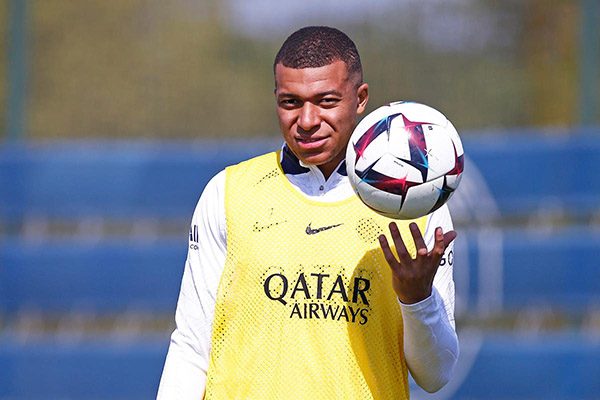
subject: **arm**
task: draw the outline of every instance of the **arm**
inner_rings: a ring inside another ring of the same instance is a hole
[[[407,364],[414,379],[425,391],[434,392],[440,389],[449,381],[458,358],[458,341],[454,327],[454,283],[452,279],[452,259],[453,245],[451,241],[455,236],[447,207],[443,207],[431,216],[423,239],[418,231],[412,231],[418,251],[417,259],[413,260],[403,252],[404,244],[391,226],[392,237],[400,255],[397,259],[390,251],[385,238],[381,239],[383,250],[395,276],[394,288],[401,302],[404,324],[404,348]],[[435,232],[438,227],[442,227],[442,232]]]
[[[224,189],[225,175],[222,171],[208,183],[200,198],[192,219],[189,247],[175,316],[176,328],[172,335],[158,392],[157,399],[201,399],[204,393],[209,359],[211,334],[217,288],[223,268],[226,252],[226,234],[224,204]]]
[[[430,392],[440,390],[450,379],[458,358],[459,350],[458,339],[455,331],[454,314],[454,306],[453,255],[454,244],[452,241],[446,248],[443,256],[434,278],[431,296],[416,304],[401,304],[404,322],[404,347],[407,363],[412,376],[421,387]],[[439,226],[446,233],[453,229],[452,222],[447,207],[443,207],[431,216],[424,235],[427,248],[432,250],[435,242],[435,228]]]

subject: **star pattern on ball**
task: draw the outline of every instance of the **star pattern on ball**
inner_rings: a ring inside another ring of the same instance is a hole
[[[459,157],[456,148],[457,147],[453,145],[454,148],[455,164],[453,169],[446,174],[449,175],[460,175],[464,170],[464,154],[461,154]]]
[[[385,175],[372,169],[368,169],[359,176],[364,182],[380,190],[390,193],[402,196],[402,200],[403,202],[409,188],[422,184],[419,182],[415,182],[407,180],[407,177],[399,178]]]
[[[453,189],[449,187],[446,183],[446,179],[444,176],[444,181],[442,187],[438,187],[434,185],[434,187],[438,192],[438,198],[435,204],[429,212],[433,212],[444,204],[445,204],[454,191]]]
[[[389,136],[389,131],[392,120],[402,114],[398,113],[396,114],[392,114],[383,118],[369,128],[360,138],[354,145],[356,157],[356,162],[362,156],[365,150],[368,146],[371,143],[379,136],[384,133],[387,133]]]
[[[454,127],[436,110],[426,105],[409,102],[395,102],[378,109],[354,130],[352,144],[348,147],[347,152],[350,168],[348,175],[353,188],[358,196],[366,205],[382,215],[394,218],[408,219],[426,215],[443,206],[457,189],[464,169],[465,158],[460,140]]]
[[[428,154],[423,127],[424,124],[430,124],[427,122],[418,122],[409,120],[405,115],[402,115],[404,124],[404,128],[408,135],[408,140],[410,155],[410,159],[401,159],[419,170],[422,176],[424,182],[427,180],[427,172],[429,168]]]

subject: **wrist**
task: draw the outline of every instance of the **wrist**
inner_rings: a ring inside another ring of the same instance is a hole
[[[416,294],[411,295],[397,294],[397,297],[400,302],[401,303],[407,305],[411,305],[419,303],[429,298],[432,295],[431,288],[428,293],[422,294]]]

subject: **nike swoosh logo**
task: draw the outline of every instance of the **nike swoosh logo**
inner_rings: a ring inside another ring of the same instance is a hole
[[[311,228],[311,223],[309,223],[307,227],[305,232],[309,235],[316,234],[320,232],[324,231],[343,225],[343,223],[327,226],[316,228]]]

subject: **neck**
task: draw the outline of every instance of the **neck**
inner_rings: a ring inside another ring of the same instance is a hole
[[[339,164],[339,163],[333,166],[329,165],[319,165],[318,167],[321,172],[326,180],[330,179],[329,178],[333,173],[336,169]]]

